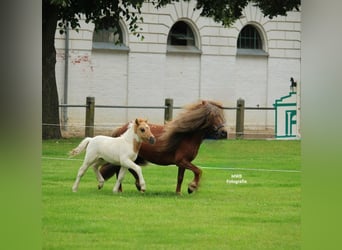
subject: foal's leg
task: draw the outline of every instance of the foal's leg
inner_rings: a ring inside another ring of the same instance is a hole
[[[115,171],[116,179],[118,179],[121,167],[122,166],[116,166],[117,168]],[[122,183],[120,183],[118,190],[118,192],[122,192],[123,191],[122,188]]]
[[[89,167],[91,165],[86,161],[84,161],[82,165],[79,169],[77,174],[76,179],[73,185],[72,190],[73,192],[77,192],[79,184],[80,181],[83,176]]]
[[[123,180],[125,175],[127,171],[127,168],[125,167],[121,167],[118,175],[117,180],[113,188],[113,192],[116,193],[120,191],[119,189],[121,185],[122,181]]]
[[[141,167],[135,163],[131,160],[129,159],[125,159],[127,160],[122,161],[122,166],[124,166],[135,171],[135,172],[138,176],[139,177],[139,181],[141,189],[140,191],[143,192],[145,192],[146,188],[146,186],[144,178],[142,172]],[[122,170],[122,167],[121,168]]]
[[[132,169],[128,169],[130,173],[131,173],[135,180],[135,185],[138,191],[141,191],[141,187],[139,181],[139,177],[137,173]],[[118,191],[118,192],[122,192],[122,184],[120,184]],[[120,165],[119,168],[116,173],[116,178],[118,178],[118,176],[120,169]]]

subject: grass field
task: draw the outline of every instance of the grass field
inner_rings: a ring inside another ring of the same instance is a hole
[[[199,190],[191,195],[187,194],[187,184],[193,179],[192,172],[186,171],[181,196],[175,195],[177,168],[173,166],[163,167],[150,164],[142,170],[148,187],[146,193],[142,194],[135,189],[133,177],[128,174],[124,181],[124,192],[120,194],[112,194],[115,178],[107,182],[102,190],[97,190],[97,182],[91,168],[82,179],[77,193],[72,193],[71,188],[84,154],[70,160],[67,159],[67,152],[78,144],[80,138],[56,141],[43,141],[42,164],[42,197],[43,201],[42,228],[43,249],[300,249],[301,229],[301,184],[300,161],[300,141],[250,140],[205,141],[202,145],[199,154],[193,163],[202,167],[203,173]]]

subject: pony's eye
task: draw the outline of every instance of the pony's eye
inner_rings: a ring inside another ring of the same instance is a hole
[[[143,134],[145,131],[145,129],[144,128],[140,128],[140,130]]]

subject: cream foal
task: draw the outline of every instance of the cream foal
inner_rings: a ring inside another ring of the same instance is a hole
[[[114,164],[118,164],[122,166],[119,173],[118,178],[113,188],[113,192],[118,192],[121,183],[128,169],[131,168],[138,174],[142,192],[144,192],[146,188],[145,182],[142,173],[141,167],[133,162],[136,160],[142,142],[148,142],[151,144],[155,144],[155,137],[151,132],[146,120],[141,119],[137,119],[131,122],[127,131],[122,136],[115,138],[107,136],[96,136],[92,138],[87,137],[74,149],[70,152],[70,156],[74,156],[80,153],[86,148],[86,154],[82,165],[79,169],[76,179],[71,190],[75,193],[78,189],[79,183],[82,177],[90,166],[92,166],[96,175],[98,182],[98,188],[101,189],[104,184],[104,180],[98,168],[106,162]]]

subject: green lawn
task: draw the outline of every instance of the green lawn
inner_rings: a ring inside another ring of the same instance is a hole
[[[124,181],[124,192],[120,194],[112,194],[115,178],[107,182],[102,190],[97,190],[97,183],[93,170],[89,170],[82,179],[77,193],[72,193],[71,188],[84,154],[70,160],[67,159],[67,152],[77,145],[80,139],[69,139],[57,141],[43,141],[42,176],[42,196],[43,202],[42,229],[43,249],[300,249],[301,180],[300,165],[300,141],[231,140],[219,141],[206,141],[202,144],[199,154],[193,163],[202,167],[203,173],[199,190],[191,195],[187,194],[187,184],[193,179],[192,172],[186,171],[181,196],[175,194],[177,168],[173,166],[164,167],[153,165],[146,166],[143,171],[147,186],[147,193],[141,194],[135,189],[133,177],[128,174]]]

